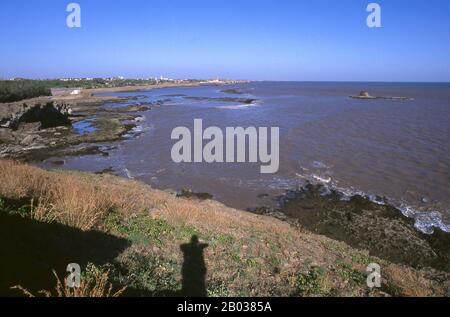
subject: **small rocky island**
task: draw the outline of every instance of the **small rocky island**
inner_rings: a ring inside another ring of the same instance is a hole
[[[361,91],[359,95],[355,96],[350,96],[350,98],[357,99],[373,100],[375,99],[394,100],[413,100],[412,98],[406,97],[395,97],[377,96],[373,96],[368,93],[370,92],[365,91]]]

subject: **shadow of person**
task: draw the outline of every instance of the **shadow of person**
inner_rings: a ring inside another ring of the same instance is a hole
[[[203,250],[209,246],[206,244],[200,243],[198,237],[194,235],[189,243],[181,245],[180,248],[183,253],[184,260],[182,270],[182,295],[189,297],[207,297],[206,282],[206,276],[207,270],[204,258]]]

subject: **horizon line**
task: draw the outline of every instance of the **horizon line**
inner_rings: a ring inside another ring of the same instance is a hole
[[[258,82],[290,82],[313,83],[407,83],[430,84],[450,84],[450,81],[421,81],[409,80],[405,81],[385,80],[286,80],[264,79],[247,79],[225,78],[218,77],[204,78],[197,78],[194,77],[190,78],[169,78],[171,80],[181,80],[179,81],[188,80],[213,80],[218,79],[224,81],[235,81]],[[67,77],[40,78],[20,77],[0,78],[0,80],[5,81],[11,81],[14,79],[32,80],[41,81],[46,81],[66,79],[95,79],[118,78],[122,76],[91,77],[72,77]],[[156,77],[125,77],[119,80],[152,80],[154,79],[161,80]],[[168,78],[164,78],[167,80]]]

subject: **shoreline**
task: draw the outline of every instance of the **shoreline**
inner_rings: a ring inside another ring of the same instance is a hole
[[[150,110],[156,104],[144,103],[131,104],[117,109],[103,107],[108,103],[126,103],[136,98],[133,97],[101,96],[96,94],[143,91],[158,89],[184,87],[197,87],[203,85],[212,85],[223,86],[238,83],[238,81],[224,81],[217,83],[200,82],[192,83],[167,83],[152,85],[88,89],[82,90],[79,95],[63,95],[34,98],[16,102],[0,104],[0,158],[11,158],[25,161],[40,160],[63,153],[67,155],[80,155],[86,153],[98,153],[103,151],[95,143],[121,141],[137,126],[136,119],[140,117],[142,113]],[[73,125],[91,118],[95,118],[91,124],[95,129],[95,133],[83,134],[78,134],[73,130]],[[50,113],[58,118],[50,127],[44,127],[39,123],[39,117],[45,117],[49,115],[49,110],[44,114],[39,114],[47,105],[51,105]],[[13,128],[7,126],[13,121],[17,121],[17,126]],[[28,117],[30,113],[38,118],[21,118]],[[70,147],[80,146],[71,152]],[[59,110],[64,108],[64,114]]]
[[[62,131],[56,130],[45,131],[47,135],[44,140],[52,139],[52,133],[57,134],[57,139],[65,139],[65,143],[41,147],[34,145],[35,148],[27,149],[23,152],[23,147],[16,147],[15,152],[19,154],[14,158],[26,161],[41,161],[48,158],[60,156],[89,155],[93,154],[107,156],[110,149],[114,148],[114,144],[105,147],[98,143],[121,141],[138,136],[140,131],[133,132],[137,126],[137,120],[142,117],[142,113],[149,111],[156,105],[139,103],[118,108],[106,108],[102,106],[106,103],[126,103],[136,97],[94,96],[94,94],[120,92],[143,91],[153,89],[162,89],[170,87],[199,87],[202,83],[180,84],[168,84],[145,86],[131,86],[110,88],[90,89],[85,90],[82,95],[53,98],[55,100],[73,101],[73,119],[72,124],[85,123],[90,128],[94,129],[95,133],[88,133],[84,135],[76,135],[73,139],[67,130]],[[434,222],[432,224],[423,219],[424,223],[416,223],[416,229],[423,233],[425,229],[432,235]],[[411,215],[407,215],[404,210],[390,203],[387,206],[397,209],[400,218],[412,219],[416,221]],[[273,207],[257,207],[264,205],[255,198],[255,208],[248,207],[247,210],[269,208],[273,209],[268,213],[274,213]],[[444,227],[434,226],[438,230],[445,232]],[[171,191],[176,192],[181,188],[172,188]],[[360,195],[354,193],[349,199]],[[54,163],[55,167],[59,166],[60,161]],[[96,117],[94,122],[89,121],[92,117]],[[278,209],[274,214],[280,214]],[[335,192],[339,189],[330,189]],[[226,85],[224,82],[221,86]]]
[[[95,97],[94,94],[116,93],[125,92],[132,92],[147,91],[156,89],[173,88],[189,87],[210,86],[223,86],[236,84],[243,83],[247,83],[250,81],[228,80],[217,82],[207,82],[207,81],[191,83],[167,83],[151,85],[146,85],[128,86],[105,88],[100,88],[86,89],[82,90],[81,95],[85,94]],[[77,97],[72,97],[75,99]]]
[[[176,255],[180,244],[188,242],[193,234],[197,234],[214,249],[207,255],[209,269],[212,273],[210,291],[215,292],[226,284],[232,294],[241,294],[252,285],[250,295],[263,295],[273,291],[286,296],[308,295],[347,296],[406,296],[420,292],[430,295],[448,295],[448,287],[435,282],[440,279],[450,280],[450,255],[448,249],[450,234],[437,230],[431,235],[425,235],[414,228],[414,223],[388,204],[383,206],[357,195],[343,201],[338,193],[331,191],[324,195],[322,188],[312,186],[289,191],[279,199],[281,208],[258,208],[250,212],[227,207],[207,194],[186,191],[176,194],[156,189],[138,182],[113,176],[107,170],[99,175],[72,171],[47,171],[0,160],[6,168],[2,172],[6,181],[0,196],[0,214],[7,223],[17,221],[16,216],[3,216],[1,210],[26,210],[30,204],[45,198],[53,206],[61,206],[71,194],[73,184],[85,195],[102,195],[100,201],[111,199],[115,202],[118,196],[124,196],[123,201],[98,215],[77,215],[67,220],[63,215],[83,211],[90,206],[76,192],[76,205],[53,216],[48,209],[41,220],[53,219],[49,226],[53,227],[60,223],[73,229],[85,224],[71,223],[71,219],[81,219],[89,224],[81,231],[94,230],[109,235],[111,239],[124,239],[128,245],[118,258],[108,259],[116,285],[131,285],[130,295],[158,295],[158,289],[142,290],[148,284],[133,284],[134,269],[148,274],[140,263],[161,262],[169,276],[160,277],[164,283],[173,279],[172,273],[179,271],[180,262]],[[108,156],[108,149],[104,149],[97,143],[120,141],[137,125],[129,122],[158,105],[147,103],[126,104],[134,98],[124,97],[93,96],[99,93],[148,90],[146,86],[85,90],[85,95],[53,100],[71,104],[73,124],[85,121],[95,116],[97,121],[93,126],[98,131],[84,135],[75,134],[66,127],[48,128],[37,132],[45,142],[65,140],[59,144],[30,150],[28,157],[18,157],[24,161],[55,156],[62,153],[69,155],[99,154]],[[380,290],[368,291],[365,285],[365,268],[370,263],[382,263],[386,285]],[[43,180],[50,180],[61,195],[56,199],[40,187]],[[300,282],[288,282],[314,278],[317,273],[321,277],[315,282],[321,286],[312,290]],[[37,232],[52,239],[52,229],[41,228],[42,222],[32,223],[39,228]],[[246,276],[242,281],[231,280],[235,271],[243,272]],[[108,102],[125,104],[117,109],[104,107]],[[22,286],[39,289],[48,286],[36,285],[32,281]],[[127,205],[141,200],[143,196],[148,197],[142,205]],[[12,184],[27,188],[25,196]],[[122,276],[116,271],[131,271],[130,276]],[[258,282],[262,271],[268,283]],[[23,169],[32,180],[19,176]],[[51,252],[42,247],[36,246],[37,252]],[[25,217],[18,226],[27,228]],[[176,295],[178,284],[169,289]],[[97,253],[99,247],[94,243],[93,251]],[[22,261],[16,262],[12,259],[11,267]],[[215,263],[226,263],[225,268]],[[417,284],[418,275],[423,283]],[[39,184],[39,189],[33,188],[34,184]]]
[[[450,241],[450,234],[439,227],[435,227],[427,233],[419,230],[415,219],[406,215],[399,209],[380,197],[378,201],[374,202],[369,197],[356,194],[349,197],[334,189],[329,188],[322,184],[315,184],[309,183],[303,187],[288,191],[277,198],[278,207],[262,207],[249,209],[248,211],[260,215],[267,215],[289,223],[294,226],[344,242],[358,249],[368,249],[372,255],[397,263],[401,263],[417,267],[430,266],[436,269],[450,272],[450,252],[448,248]]]
[[[399,208],[390,202],[384,197],[376,197],[374,201],[371,197],[360,194],[347,195],[337,189],[329,188],[325,184],[307,182],[304,186],[290,189],[275,197],[262,193],[253,199],[257,207],[239,208],[228,204],[223,200],[218,200],[210,192],[195,192],[188,187],[178,188],[156,187],[154,188],[180,197],[200,202],[206,201],[215,201],[229,208],[234,208],[253,214],[267,216],[287,223],[297,228],[323,235],[331,239],[343,242],[357,249],[369,250],[369,254],[398,264],[411,265],[415,267],[430,267],[450,273],[450,251],[447,246],[450,245],[450,232],[445,231],[442,227],[427,223],[419,223],[418,219],[406,214]],[[113,168],[107,171],[95,173],[111,175],[131,181],[137,180],[126,176],[119,176]],[[259,200],[263,198],[274,200],[271,204],[263,204]]]
[[[28,251],[9,254],[4,264],[12,274],[9,279],[0,283],[0,295],[19,295],[18,291],[9,289],[11,285],[20,285],[32,293],[54,287],[51,270],[55,269],[58,275],[63,276],[68,260],[77,260],[83,268],[91,266],[101,271],[108,269],[108,280],[117,289],[127,288],[123,296],[189,296],[180,292],[183,258],[179,248],[195,236],[207,245],[205,255],[207,270],[206,286],[208,295],[235,296],[350,296],[354,297],[415,296],[449,296],[450,275],[447,271],[406,261],[390,261],[367,250],[364,245],[357,247],[325,236],[302,225],[289,223],[270,216],[258,215],[228,207],[213,200],[181,197],[155,189],[142,183],[113,176],[69,171],[49,171],[0,159],[0,193],[1,241],[9,246],[24,245]],[[371,263],[377,263],[382,267],[383,280],[381,289],[368,289],[366,283],[366,268]],[[44,266],[37,266],[39,273],[23,275],[43,255],[47,260]],[[415,253],[416,249],[408,249],[413,257],[420,259],[424,252]],[[72,247],[60,249],[61,242]],[[53,195],[57,189],[58,197]]]
[[[92,94],[106,93],[127,92],[147,91],[148,90],[168,88],[189,87],[197,87],[208,83],[193,83],[179,84],[163,83],[165,84],[150,85],[128,86],[108,88],[104,88],[86,89],[86,91]]]
[[[288,192],[280,200],[282,204],[281,208],[256,208],[252,212],[259,215],[269,216],[273,219],[278,219],[300,229],[323,235],[337,241],[342,241],[354,248],[368,250],[370,255],[379,257],[391,262],[418,267],[424,266],[449,272],[450,256],[445,248],[450,242],[450,235],[438,229],[431,235],[425,235],[414,228],[414,221],[406,217],[396,208],[387,204],[382,206],[358,195],[351,196],[347,202],[337,198],[338,193],[334,191],[323,197],[320,188],[308,187]],[[71,138],[69,130],[47,129],[43,132],[50,135],[43,137],[44,141],[65,139],[64,143],[42,148],[36,148],[18,158],[25,161],[40,160],[49,157],[64,155],[79,155],[100,154],[108,157],[108,149],[97,144],[101,142],[121,141],[137,124],[128,122],[135,120],[144,112],[150,111],[156,105],[139,103],[114,109],[103,107],[106,102],[126,103],[135,97],[94,96],[94,94],[148,90],[149,86],[132,86],[103,89],[86,90],[82,96],[67,96],[63,98],[53,98],[57,102],[63,100],[72,104],[74,123],[78,123],[95,116],[97,121],[96,132]],[[207,194],[198,194],[190,192],[184,192],[178,196],[187,198],[200,204],[204,200],[209,201],[212,197]],[[151,86],[156,89],[181,86],[175,85]],[[17,152],[23,155],[23,148],[18,147]],[[197,87],[199,84],[192,84],[185,87]],[[315,210],[315,214],[311,215],[311,210]],[[110,174],[109,170],[103,174]],[[370,229],[366,233],[363,229]]]

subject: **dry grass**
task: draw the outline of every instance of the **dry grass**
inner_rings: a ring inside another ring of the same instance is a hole
[[[98,227],[109,211],[116,210],[138,211],[148,207],[143,203],[150,200],[155,201],[151,195],[140,186],[131,182],[124,186],[112,183],[100,178],[94,178],[87,174],[48,172],[36,168],[10,161],[0,160],[0,197],[16,200],[29,199],[31,204],[31,218],[41,221],[54,221],[86,231]]]
[[[80,287],[73,288],[69,287],[63,282],[61,280],[55,271],[53,271],[56,281],[56,285],[54,291],[44,290],[39,292],[39,296],[50,297],[71,297],[86,298],[91,297],[95,298],[112,297],[120,297],[126,289],[125,287],[113,293],[113,287],[109,280],[109,276],[110,272],[107,270],[103,271],[91,265],[88,269],[88,275],[82,279]],[[36,297],[27,289],[21,286],[15,286],[11,289],[16,289],[22,292],[26,297]]]
[[[366,296],[368,291],[365,282],[355,284],[352,280],[361,276],[356,272],[365,272],[365,266],[354,262],[352,258],[370,259],[366,252],[353,249],[342,243],[295,228],[284,222],[268,217],[260,216],[226,207],[218,202],[181,199],[165,192],[155,190],[144,184],[107,175],[102,176],[72,172],[50,172],[11,161],[0,160],[0,197],[12,199],[32,199],[31,217],[40,221],[54,221],[84,230],[97,229],[106,230],[104,221],[112,211],[119,216],[123,224],[137,215],[162,220],[173,228],[172,232],[158,236],[159,246],[150,242],[134,245],[125,254],[134,252],[166,261],[167,267],[162,263],[161,270],[173,270],[172,264],[179,265],[174,270],[177,271],[183,260],[180,251],[180,245],[189,241],[191,232],[199,233],[210,245],[205,251],[205,258],[208,269],[208,280],[222,282],[226,287],[227,295],[266,296],[292,294],[298,284],[300,272],[308,272],[314,267],[325,269],[326,274],[319,279],[319,295],[350,296]],[[377,263],[383,264],[384,276],[405,296],[428,295],[441,296],[447,294],[445,288],[429,276],[427,271],[417,270],[376,259]],[[105,276],[99,276],[94,287],[90,286],[73,293],[63,287],[58,278],[57,296],[91,296],[112,295]],[[346,262],[345,270],[336,263]]]

